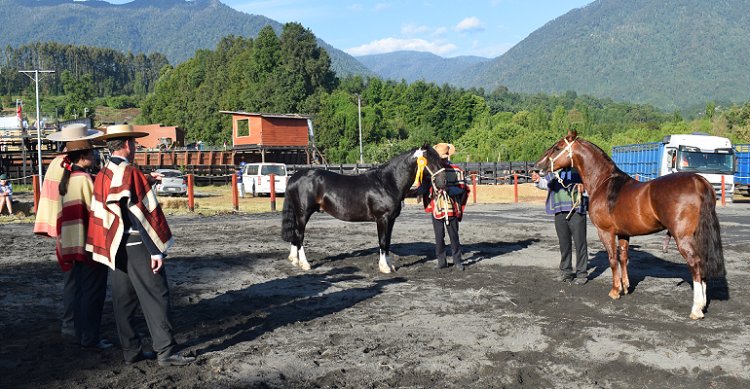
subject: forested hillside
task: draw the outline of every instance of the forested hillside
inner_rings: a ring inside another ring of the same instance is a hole
[[[224,39],[215,50],[202,50],[192,59],[166,72],[143,105],[143,121],[177,125],[186,129],[188,139],[220,144],[232,136],[229,116],[220,114],[219,110],[237,110],[280,113],[299,113],[313,115],[317,146],[322,149],[330,163],[353,162],[359,159],[357,95],[362,99],[362,129],[366,162],[382,162],[411,147],[442,141],[453,142],[459,147],[455,160],[483,161],[534,160],[555,140],[572,128],[607,151],[615,144],[660,140],[665,134],[704,131],[746,142],[750,140],[750,104],[719,110],[709,103],[701,119],[686,122],[677,114],[663,112],[649,105],[640,105],[595,98],[570,92],[561,95],[521,94],[498,88],[489,94],[480,89],[462,89],[420,81],[409,83],[354,76],[338,80],[332,77],[324,50],[315,46],[314,34],[298,24],[287,24],[279,37],[271,28],[264,29],[256,40],[232,37]]]
[[[272,26],[279,34],[282,27],[280,23],[260,15],[250,15],[235,10],[216,0],[136,0],[118,6],[102,1],[45,0],[0,0],[0,35],[3,45],[14,47],[39,42],[52,41],[73,44],[112,48],[123,52],[144,53],[158,52],[163,54],[173,63],[179,63],[191,58],[198,49],[214,48],[223,37],[230,35],[255,37],[264,26]],[[329,51],[334,71],[341,76],[352,74],[368,75],[372,73],[351,56],[323,42],[317,42]]]
[[[430,53],[411,51],[399,51],[390,53],[361,56],[355,57],[362,63],[382,78],[398,81],[403,80],[412,82],[420,80],[440,84],[446,83],[455,84],[456,76],[465,73],[470,66],[490,61],[490,59],[476,56],[463,56],[451,58],[446,58]]]
[[[166,57],[160,53],[144,54],[125,54],[112,49],[83,46],[76,46],[50,42],[22,46],[17,48],[7,47],[0,50],[0,94],[2,106],[12,106],[16,98],[24,99],[27,109],[35,110],[34,104],[35,86],[33,81],[18,70],[41,69],[55,70],[55,74],[43,76],[39,86],[41,99],[48,104],[42,107],[45,116],[55,113],[62,119],[85,114],[93,116],[95,107],[94,100],[97,98],[106,99],[108,104],[115,107],[134,106],[153,90],[162,68],[169,64]]]
[[[465,86],[483,87],[489,90],[501,85],[515,91],[531,93],[563,93],[570,90],[591,95],[654,105],[666,110],[702,108],[710,100],[723,105],[750,100],[750,23],[746,22],[750,11],[750,2],[746,0],[705,1],[701,0],[598,0],[583,8],[574,10],[546,24],[503,55],[490,62],[474,66],[456,83]]]
[[[256,39],[229,36],[221,40],[215,51],[199,50],[193,58],[166,72],[157,84],[155,93],[144,100],[142,121],[167,123],[187,129],[188,137],[217,145],[231,138],[231,125],[228,116],[220,114],[218,110],[239,110],[282,113],[295,112],[317,112],[323,95],[330,92],[335,88],[337,80],[331,68],[330,58],[325,50],[316,45],[315,35],[296,22],[285,25],[279,37],[270,26],[262,28]]]

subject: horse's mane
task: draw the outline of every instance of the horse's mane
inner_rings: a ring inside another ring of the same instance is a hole
[[[375,171],[388,171],[392,169],[397,169],[402,163],[411,158],[419,147],[415,147],[408,150],[379,165],[372,168],[366,172]],[[437,153],[433,148],[428,146],[429,147],[425,147],[425,156],[428,160],[428,162],[432,158],[433,162],[438,161],[436,163],[440,164],[440,157]]]
[[[608,181],[607,186],[607,199],[610,212],[614,209],[618,197],[621,189],[628,181],[632,180],[632,178],[621,170],[616,165],[609,155],[596,145],[588,141],[581,139],[578,140],[586,145],[591,146],[590,149],[595,152],[609,164],[613,167],[612,168],[609,177],[605,179]]]

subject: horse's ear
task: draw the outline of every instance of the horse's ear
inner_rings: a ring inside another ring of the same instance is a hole
[[[577,136],[577,131],[569,129],[568,128],[568,133],[567,137],[570,138],[576,138]]]
[[[428,151],[431,146],[427,143],[424,143],[421,147],[421,149],[426,151],[427,149]]]

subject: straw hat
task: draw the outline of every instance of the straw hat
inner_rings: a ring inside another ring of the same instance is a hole
[[[146,132],[134,131],[133,127],[129,124],[123,124],[119,125],[114,125],[106,127],[106,133],[98,139],[107,140],[115,138],[139,138],[144,137],[150,135]]]
[[[70,153],[76,151],[89,150],[94,149],[94,146],[90,140],[87,139],[83,140],[70,141],[66,143],[64,153]]]
[[[455,146],[451,144],[445,143],[439,143],[432,147],[438,152],[438,153],[442,159],[446,159],[448,158],[455,153]]]
[[[65,142],[79,140],[92,139],[101,135],[102,131],[93,130],[89,129],[85,124],[71,124],[65,126],[58,132],[51,134],[47,137],[48,140]]]

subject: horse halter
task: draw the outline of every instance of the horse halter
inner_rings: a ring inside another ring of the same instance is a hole
[[[424,168],[428,171],[430,175],[431,183],[433,190],[437,191],[438,189],[435,184],[435,177],[437,174],[444,173],[445,169],[444,167],[434,172],[429,168],[427,160],[422,151],[424,150],[418,150],[422,152],[417,158],[417,174],[415,179],[420,185],[422,181]]]
[[[578,138],[577,137],[570,141],[565,138],[562,139],[566,142],[566,147],[562,149],[558,155],[554,157],[548,157],[550,161],[550,171],[555,172],[554,165],[554,161],[560,157],[567,152],[568,156],[571,161],[571,167],[574,167],[574,162],[573,158],[572,145],[576,142]]]
[[[566,220],[569,220],[574,210],[581,204],[582,198],[581,192],[577,190],[578,186],[573,184],[565,185],[563,180],[560,176],[558,172],[554,168],[554,161],[556,160],[567,152],[568,156],[571,161],[571,167],[574,167],[574,162],[573,158],[572,145],[576,142],[578,138],[577,137],[570,141],[565,138],[562,139],[566,142],[566,147],[562,149],[560,153],[552,159],[552,157],[548,157],[550,161],[550,170],[554,175],[561,186],[566,189],[567,189],[573,185],[572,196],[574,200],[573,205],[571,209],[566,216]]]

